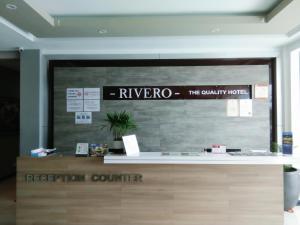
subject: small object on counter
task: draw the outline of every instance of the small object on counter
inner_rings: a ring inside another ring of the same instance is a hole
[[[52,149],[38,148],[39,149],[35,149],[31,150],[31,157],[44,157],[50,155],[55,154],[56,150],[56,148]]]
[[[212,147],[212,153],[226,153],[226,146],[225,145],[213,144]]]
[[[87,143],[77,143],[76,150],[76,156],[88,156],[89,152],[89,144]]]
[[[100,144],[89,144],[89,152],[90,156],[96,156],[96,148],[100,147]]]
[[[47,154],[44,150],[43,148],[41,148],[37,149],[31,150],[31,157],[43,157],[47,156]]]
[[[91,144],[90,147],[90,155],[93,156],[97,157],[99,156],[103,156],[107,154],[108,152],[108,145],[106,144]]]
[[[54,149],[44,149],[47,154],[47,155],[51,155],[56,153],[56,148],[52,148]]]
[[[292,132],[283,132],[282,137],[282,153],[285,154],[292,154],[293,152],[293,137]]]
[[[109,153],[114,154],[121,155],[125,155],[125,150],[123,149],[119,149],[109,148]]]

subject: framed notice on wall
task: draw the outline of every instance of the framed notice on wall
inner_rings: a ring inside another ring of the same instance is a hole
[[[254,90],[255,94],[255,99],[267,99],[269,95],[269,85],[263,84],[257,84],[254,86],[255,92]]]

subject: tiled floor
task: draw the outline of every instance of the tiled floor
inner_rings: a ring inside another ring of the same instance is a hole
[[[15,208],[16,208],[15,201],[15,178],[11,178],[4,181],[0,181],[0,225],[15,225],[15,213],[16,215]],[[294,208],[295,213],[291,213],[285,212],[284,215],[284,225],[300,225],[300,206]]]
[[[294,213],[290,213],[286,212],[284,214],[284,225],[300,225],[300,206],[294,208]]]
[[[16,196],[15,192],[16,188],[16,184],[15,177],[0,181],[0,225],[15,225],[16,204],[15,201]]]

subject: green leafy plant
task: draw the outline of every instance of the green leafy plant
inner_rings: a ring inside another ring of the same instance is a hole
[[[271,152],[275,153],[279,153],[281,150],[281,146],[276,142],[272,142],[271,147]]]
[[[123,140],[122,139],[122,137],[130,131],[135,130],[137,127],[135,122],[131,114],[125,111],[121,111],[123,112],[117,112],[107,113],[106,116],[107,118],[104,120],[108,123],[102,127],[104,128],[107,127],[109,127],[110,132],[112,132],[115,141]]]
[[[291,165],[284,165],[284,172],[294,172],[298,170]]]

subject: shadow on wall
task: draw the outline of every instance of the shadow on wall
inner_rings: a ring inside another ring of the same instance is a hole
[[[1,148],[0,167],[0,179],[15,173],[16,158],[19,154],[19,132],[20,134],[19,122],[20,112],[19,114],[20,86],[20,63],[18,59],[1,59],[0,62],[0,144]]]

